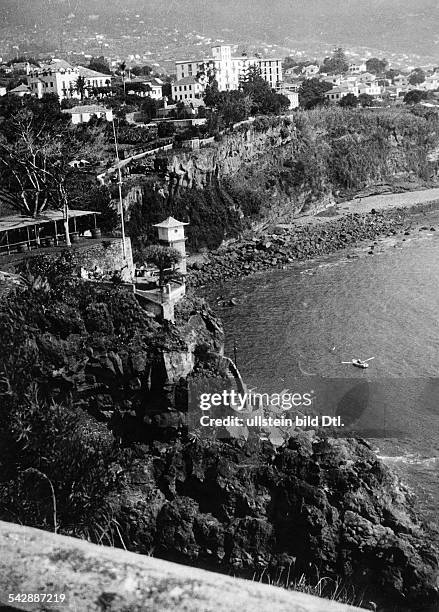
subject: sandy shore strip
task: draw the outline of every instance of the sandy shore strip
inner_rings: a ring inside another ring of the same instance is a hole
[[[357,197],[335,205],[322,212],[315,214],[309,214],[298,217],[292,223],[284,224],[280,223],[275,226],[282,228],[289,229],[295,226],[318,223],[322,223],[339,218],[345,215],[356,213],[364,214],[369,213],[373,210],[380,211],[385,211],[398,208],[409,208],[418,205],[439,201],[439,188],[426,189],[399,193],[392,193],[380,194],[363,197]]]

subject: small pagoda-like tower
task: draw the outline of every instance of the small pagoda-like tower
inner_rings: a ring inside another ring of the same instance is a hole
[[[167,219],[160,223],[154,225],[154,227],[158,228],[158,235],[160,244],[176,249],[181,255],[181,259],[177,267],[181,274],[186,274],[186,255],[185,242],[186,240],[184,226],[188,225],[189,223],[179,221],[172,217],[168,217]]]

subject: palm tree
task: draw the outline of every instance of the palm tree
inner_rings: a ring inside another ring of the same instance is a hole
[[[123,85],[124,93],[125,95],[125,85],[126,67],[126,63],[124,60],[119,66],[119,71],[121,72]]]
[[[81,102],[82,102],[86,91],[87,90],[86,81],[85,77],[80,75],[77,79],[75,83],[75,88],[76,92],[80,95]]]

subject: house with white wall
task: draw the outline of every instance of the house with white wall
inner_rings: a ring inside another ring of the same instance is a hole
[[[349,94],[353,94],[358,97],[358,89],[355,87],[350,87],[343,85],[345,86],[340,86],[334,87],[330,90],[324,93],[324,95],[327,100],[332,103],[336,103],[338,102]]]
[[[289,109],[294,109],[299,107],[299,96],[298,91],[294,88],[289,87],[282,84],[276,89],[276,93],[284,96],[288,98],[289,102],[290,102]]]
[[[395,76],[393,80],[393,84],[398,88],[403,89],[408,87],[409,85],[409,80],[407,75],[400,74],[400,75]]]
[[[354,63],[349,64],[348,71],[349,74],[353,75],[357,75],[367,71],[366,63],[362,62],[358,63],[352,62]]]
[[[28,87],[34,95],[41,99],[46,94],[54,93],[59,97],[60,101],[68,98],[81,98],[81,94],[77,90],[76,86],[79,76],[83,77],[85,81],[85,89],[83,93],[86,98],[89,94],[89,89],[96,87],[110,87],[112,76],[100,73],[85,67],[79,66],[73,66],[64,60],[54,59],[50,63],[42,64],[30,71],[27,80]]]
[[[340,75],[322,75],[321,80],[330,84],[331,85],[335,86],[339,86],[343,80],[343,76],[339,74]]]
[[[307,79],[311,78],[315,76],[319,73],[320,68],[317,64],[312,64],[308,66],[304,66],[302,69],[302,75]]]
[[[357,82],[372,82],[377,80],[377,78],[375,74],[369,72],[365,72],[355,77],[357,78]]]
[[[374,82],[364,83],[358,83],[357,87],[358,91],[358,95],[365,94],[373,97],[377,97],[382,94],[383,88]]]
[[[72,108],[62,110],[63,113],[71,115],[71,120],[73,125],[76,125],[84,123],[88,123],[92,117],[102,118],[108,121],[113,121],[113,114],[112,110],[98,105],[79,105]]]
[[[172,84],[172,97],[174,100],[186,102],[191,102],[195,100],[202,100],[205,88],[204,84],[191,75],[180,79],[176,82]]]
[[[424,82],[417,86],[419,89],[427,91],[431,91],[439,89],[439,73],[435,71],[435,73],[426,77]]]
[[[134,94],[143,97],[149,97],[156,100],[161,100],[163,96],[162,88],[164,83],[160,78],[139,77],[135,77],[125,81],[125,86],[127,94]]]
[[[9,91],[9,95],[10,94],[20,97],[23,97],[27,95],[32,95],[32,91],[31,90],[28,86],[23,83],[21,83],[21,84],[14,88]]]

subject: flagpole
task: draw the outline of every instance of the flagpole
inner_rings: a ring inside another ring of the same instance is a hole
[[[119,195],[120,215],[121,221],[122,243],[123,257],[126,262],[126,250],[125,235],[124,212],[123,206],[122,187],[122,177],[120,165],[120,160],[119,155],[117,138],[114,120],[114,117],[112,120],[114,140],[115,146],[116,158],[118,169],[118,181]]]

